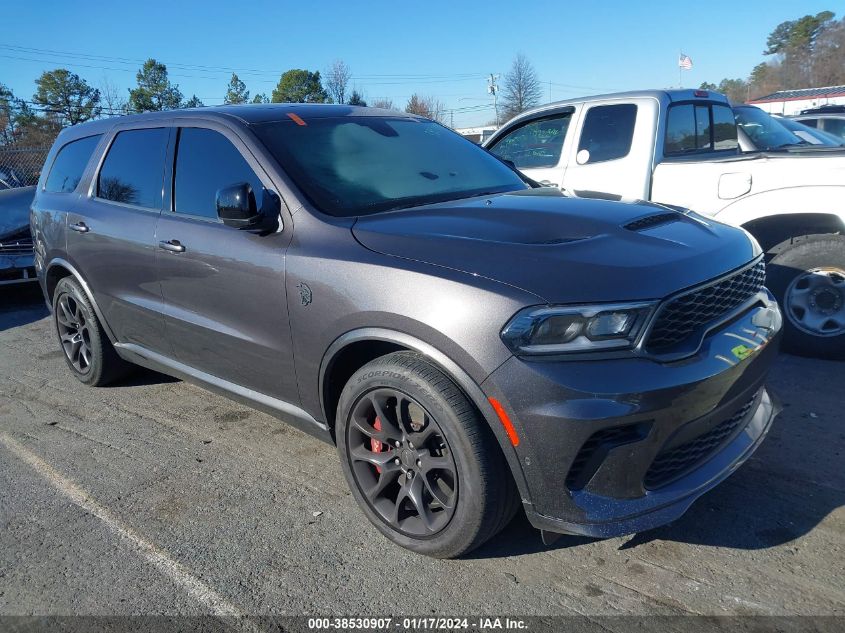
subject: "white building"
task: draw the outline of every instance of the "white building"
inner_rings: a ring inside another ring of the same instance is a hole
[[[476,143],[480,144],[495,132],[497,128],[494,126],[479,126],[477,127],[455,128],[455,131],[463,136]]]
[[[827,87],[779,91],[747,102],[756,106],[771,114],[791,115],[798,114],[803,110],[826,105],[845,105],[845,85]]]

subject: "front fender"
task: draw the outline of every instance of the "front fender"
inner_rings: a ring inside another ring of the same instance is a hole
[[[353,330],[337,338],[327,350],[320,364],[320,402],[325,404],[324,392],[325,378],[331,367],[334,359],[346,347],[359,341],[377,341],[393,343],[402,347],[418,352],[450,376],[473,403],[484,418],[499,444],[508,463],[523,502],[528,502],[530,498],[520,456],[516,447],[512,444],[489,399],[474,379],[447,355],[433,346],[409,334],[384,328],[373,327]],[[323,405],[324,419],[329,419],[328,413]]]

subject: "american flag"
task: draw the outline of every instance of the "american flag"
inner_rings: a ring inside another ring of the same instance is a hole
[[[692,60],[688,55],[681,53],[679,57],[678,64],[681,69],[691,70],[693,66]]]

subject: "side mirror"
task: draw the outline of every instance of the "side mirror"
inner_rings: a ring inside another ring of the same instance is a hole
[[[250,232],[261,233],[269,232],[277,228],[280,208],[279,198],[275,193],[266,189],[262,191],[262,206],[260,210],[257,205],[254,191],[248,183],[239,183],[218,190],[216,194],[216,208],[218,216],[225,225]]]

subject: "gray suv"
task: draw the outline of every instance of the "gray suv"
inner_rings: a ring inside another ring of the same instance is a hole
[[[188,380],[261,409],[336,445],[351,491],[366,516],[386,536],[406,548],[435,557],[455,557],[483,543],[506,525],[521,504],[532,524],[546,532],[605,537],[640,531],[675,519],[752,454],[767,433],[777,409],[764,385],[781,330],[780,312],[764,284],[764,265],[758,245],[746,232],[677,208],[572,198],[534,184],[498,158],[432,121],[395,112],[335,105],[255,105],[162,112],[87,123],[63,130],[47,158],[31,212],[37,271],[68,366],[83,383],[96,387],[117,380],[135,363]]]

